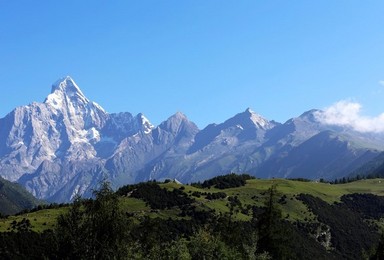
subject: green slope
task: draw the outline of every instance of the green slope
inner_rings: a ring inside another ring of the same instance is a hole
[[[10,182],[0,177],[0,213],[4,215],[9,215],[14,214],[21,211],[25,209],[30,209],[38,205],[44,203],[37,199],[18,184]]]
[[[245,186],[220,190],[215,188],[198,188],[188,185],[182,185],[171,182],[164,184],[160,184],[160,186],[169,190],[180,189],[190,197],[196,200],[195,206],[202,210],[214,210],[216,214],[225,213],[232,213],[233,218],[240,220],[250,220],[252,216],[251,206],[262,206],[266,198],[266,192],[272,185],[276,184],[278,193],[282,198],[280,206],[286,219],[292,221],[306,221],[311,222],[316,221],[316,217],[310,212],[302,201],[296,198],[296,196],[303,193],[317,197],[331,204],[335,202],[339,202],[342,195],[356,193],[368,193],[384,196],[384,179],[376,179],[364,180],[343,184],[334,184],[311,182],[305,182],[282,179],[264,180],[255,179],[248,180]],[[13,216],[0,220],[0,232],[7,231],[13,221],[19,221],[25,218],[30,220],[35,231],[40,231],[55,227],[56,216],[68,209],[64,208],[47,209],[17,216]],[[145,216],[166,218],[183,218],[180,216],[181,210],[177,207],[169,209],[157,210],[151,209],[147,203],[140,199],[125,196],[120,199],[121,206],[127,213],[135,215],[139,218]],[[215,200],[208,200],[204,194],[207,193],[217,193],[224,192],[228,197]],[[230,198],[237,197],[241,204],[231,207]],[[198,197],[193,195],[194,192],[202,195]]]

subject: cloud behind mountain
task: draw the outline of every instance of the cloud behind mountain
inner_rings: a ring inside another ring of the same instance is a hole
[[[342,100],[325,109],[316,113],[316,118],[324,124],[341,126],[345,127],[349,127],[356,131],[366,133],[372,132],[373,133],[384,133],[384,113],[382,113],[377,116],[372,117],[363,115],[362,112],[362,106],[360,103],[346,100]]]

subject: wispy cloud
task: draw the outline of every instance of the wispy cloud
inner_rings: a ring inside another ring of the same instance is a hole
[[[361,132],[372,132],[377,133],[384,132],[384,113],[381,114],[375,117],[370,117],[361,115],[362,106],[360,103],[342,100],[325,109],[324,111],[316,113],[317,119],[321,122],[325,124],[333,125],[350,127],[355,130]]]
[[[384,80],[380,80],[378,83],[382,86],[384,87]]]

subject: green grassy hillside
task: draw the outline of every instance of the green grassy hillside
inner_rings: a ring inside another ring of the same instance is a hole
[[[300,194],[308,194],[321,199],[331,204],[335,202],[340,202],[340,197],[346,194],[361,193],[367,193],[384,196],[384,179],[374,179],[364,180],[343,184],[334,184],[314,182],[308,182],[280,179],[267,180],[253,179],[247,181],[245,186],[225,189],[207,188],[199,188],[188,185],[182,185],[172,182],[159,185],[171,191],[175,189],[181,190],[191,198],[196,199],[195,206],[202,210],[214,210],[216,214],[231,213],[234,218],[240,220],[250,220],[252,216],[251,206],[262,206],[266,198],[266,192],[271,186],[275,184],[281,200],[280,206],[284,217],[290,221],[314,221],[315,217],[307,208],[303,202],[296,197]],[[25,218],[30,220],[33,230],[40,232],[47,229],[52,229],[55,225],[56,217],[68,209],[63,207],[61,208],[47,209],[15,216],[11,216],[5,219],[0,219],[0,233],[9,230],[13,221],[18,222]],[[181,210],[177,207],[165,209],[152,209],[146,202],[141,199],[124,196],[120,198],[121,206],[125,212],[132,214],[138,217],[148,216],[153,218],[160,217],[165,219],[170,217],[175,219],[180,218]],[[220,192],[225,193],[226,197],[212,200],[207,199],[205,194],[210,193],[218,193]],[[240,203],[231,205],[230,199],[236,197]]]
[[[277,184],[277,190],[283,198],[284,194],[287,197],[281,202],[281,207],[284,215],[290,220],[303,220],[311,216],[303,202],[295,197],[300,194],[308,194],[321,199],[329,203],[340,202],[340,199],[343,195],[357,193],[367,193],[384,196],[384,179],[376,179],[364,180],[343,184],[334,184],[315,182],[308,182],[280,179],[265,180],[255,179],[248,180],[245,186],[221,190],[213,188],[209,189],[201,189],[186,185],[184,191],[189,194],[195,191],[203,193],[206,192],[224,192],[229,196],[237,196],[240,200],[243,206],[251,205],[262,206],[265,199],[265,193],[272,185]],[[195,199],[206,206],[219,212],[229,212],[231,208],[227,207],[228,199],[215,200],[211,201],[202,197]],[[252,217],[239,213],[234,214],[236,218],[248,220]],[[167,184],[161,185],[168,188],[178,188],[181,186],[172,182]]]
[[[211,245],[223,254],[229,254],[222,259],[247,259],[265,253],[275,258],[306,259],[360,259],[369,256],[381,257],[381,251],[377,249],[379,244],[384,245],[380,238],[381,231],[384,226],[384,196],[376,196],[384,194],[384,179],[363,180],[342,184],[333,184],[284,179],[262,180],[254,179],[250,176],[230,174],[199,183],[184,185],[169,181],[165,183],[150,182],[124,186],[114,193],[104,182],[101,191],[95,191],[95,200],[79,200],[71,205],[51,205],[34,209],[27,213],[0,219],[0,259],[2,249],[10,248],[14,251],[3,251],[5,257],[12,257],[22,251],[24,256],[34,253],[50,257],[65,256],[72,259],[77,254],[97,252],[108,255],[111,249],[132,254],[126,259],[169,259],[169,252],[178,253],[182,246],[190,256],[199,258],[197,249]],[[119,235],[125,242],[120,245],[110,241],[120,241]],[[104,251],[100,251],[99,243],[105,244]],[[169,247],[168,251],[162,251],[160,247]],[[68,241],[78,241],[69,245]]]

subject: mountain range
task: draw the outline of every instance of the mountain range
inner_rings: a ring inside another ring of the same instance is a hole
[[[42,103],[35,102],[29,105],[16,108],[0,120],[0,176],[10,181],[17,182],[38,198],[56,202],[70,201],[76,194],[90,196],[94,187],[103,180],[108,179],[115,188],[126,184],[149,180],[176,179],[184,183],[201,181],[222,174],[233,172],[241,173],[246,172],[261,178],[285,178],[332,179],[344,177],[375,158],[384,150],[384,134],[362,133],[345,126],[329,125],[321,120],[322,111],[316,110],[308,111],[283,123],[267,120],[249,108],[220,124],[211,124],[201,130],[182,113],[178,112],[157,126],[152,125],[143,114],[133,115],[127,112],[119,113],[107,113],[100,105],[87,99],[71,77],[66,77],[53,84],[51,92]]]

